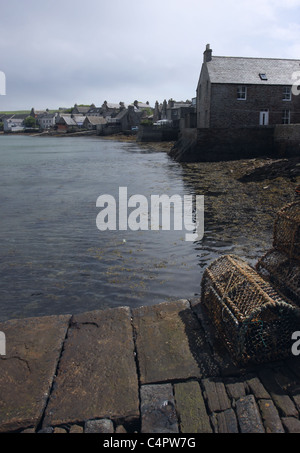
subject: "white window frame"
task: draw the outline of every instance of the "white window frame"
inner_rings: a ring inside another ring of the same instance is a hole
[[[290,124],[290,113],[291,113],[289,109],[285,109],[284,111],[283,109],[282,118],[282,124]]]
[[[244,85],[240,85],[239,87],[238,85],[237,92],[237,100],[246,100],[247,98],[247,87]]]
[[[283,89],[283,96],[282,100],[285,101],[291,101],[291,87],[287,86],[286,85]]]

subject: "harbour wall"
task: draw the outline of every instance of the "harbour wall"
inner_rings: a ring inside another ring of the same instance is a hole
[[[243,158],[266,157],[282,158],[295,156],[299,155],[300,147],[300,125],[294,124],[292,125],[281,125],[262,127],[228,128],[218,128],[186,129],[181,132],[179,138],[173,148],[170,150],[169,155],[177,161],[182,162],[191,162],[212,161],[235,160]]]

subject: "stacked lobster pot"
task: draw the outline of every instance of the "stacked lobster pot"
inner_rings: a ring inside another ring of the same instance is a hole
[[[204,272],[201,285],[201,299],[221,340],[227,347],[236,363],[245,364],[249,362],[260,363],[285,358],[291,356],[292,333],[300,329],[299,284],[299,255],[300,231],[299,227],[300,201],[287,206],[278,213],[274,228],[274,248],[262,258],[254,269],[239,257],[231,255],[222,256],[209,265]]]
[[[256,266],[257,271],[265,278],[269,281],[285,296],[300,306],[300,200],[289,204],[280,210],[277,215],[274,226],[273,244],[273,248],[264,255],[258,262]]]

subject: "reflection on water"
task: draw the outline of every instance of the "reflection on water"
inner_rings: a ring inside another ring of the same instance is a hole
[[[0,270],[0,319],[79,312],[123,305],[132,307],[192,296],[199,293],[202,273],[209,262],[224,253],[236,253],[253,263],[270,245],[275,211],[288,201],[293,189],[288,181],[279,179],[269,182],[267,190],[264,182],[243,184],[236,181],[239,174],[253,164],[249,161],[234,163],[177,164],[164,153],[133,143],[123,143],[97,138],[77,138],[13,137],[1,136],[0,141],[0,195],[1,211],[0,234],[1,243]],[[100,194],[111,194],[117,199],[120,186],[128,188],[128,197],[134,194],[144,195],[148,198],[153,194],[205,195],[205,232],[203,241],[194,243],[184,241],[185,231],[99,231],[96,226],[96,217],[99,211],[95,203]]]

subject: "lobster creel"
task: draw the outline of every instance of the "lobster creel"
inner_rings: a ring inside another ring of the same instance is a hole
[[[283,294],[284,298],[288,298],[297,305],[300,306],[300,262],[295,260],[291,260],[287,255],[276,249],[271,249],[262,257],[260,259],[256,265],[256,269],[261,276],[272,284],[277,290]]]
[[[290,203],[278,211],[277,216],[275,220],[274,226],[273,243],[273,247],[287,254],[288,258],[300,261],[300,201]]]
[[[201,286],[201,300],[207,309],[209,316],[221,339],[225,344],[230,352],[234,361],[241,364],[245,364],[249,362],[258,363],[275,360],[291,356],[292,336],[293,332],[300,330],[300,309],[293,302],[286,300],[250,266],[239,257],[232,255],[224,255],[213,262],[204,270]]]

